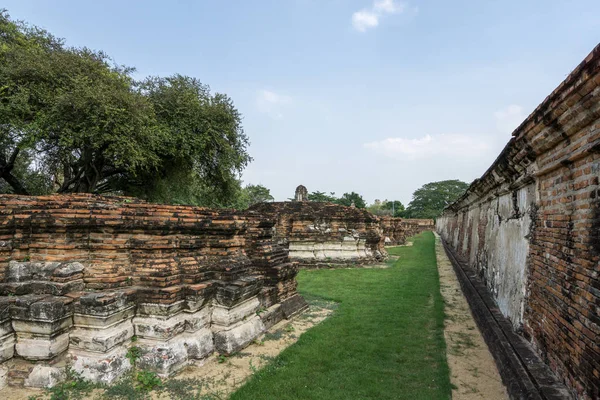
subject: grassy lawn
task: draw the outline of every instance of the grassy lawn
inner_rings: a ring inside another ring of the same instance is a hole
[[[230,398],[239,400],[262,399],[412,399],[449,399],[451,391],[443,334],[443,303],[440,293],[433,234],[428,232],[416,237],[413,246],[392,248],[389,253],[401,257],[388,269],[350,269],[302,271],[299,277],[299,289],[308,301],[333,300],[339,303],[339,307],[332,317],[302,335],[297,343],[285,350],[268,365],[257,373]]]

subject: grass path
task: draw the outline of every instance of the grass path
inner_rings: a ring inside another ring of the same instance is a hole
[[[299,289],[308,301],[333,300],[340,304],[336,313],[326,321],[302,335],[297,343],[285,350],[267,366],[254,375],[231,399],[239,400],[270,399],[411,399],[449,399],[451,391],[443,331],[444,310],[440,292],[433,233],[427,232],[416,237],[413,246],[392,248],[389,253],[401,256],[389,269],[353,269],[302,271],[299,277]]]

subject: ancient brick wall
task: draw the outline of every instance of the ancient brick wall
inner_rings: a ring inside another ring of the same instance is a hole
[[[387,216],[380,216],[380,225],[382,229],[385,243],[387,245],[400,245],[404,244],[407,238],[418,234],[422,232],[435,230],[434,220],[428,219],[410,219]]]
[[[274,220],[257,214],[183,206],[156,205],[125,198],[84,195],[35,197],[1,195],[0,203],[0,362],[10,363],[13,356],[28,360],[38,360],[24,374],[9,365],[0,366],[9,370],[9,383],[36,386],[49,385],[61,372],[56,361],[64,359],[86,378],[106,382],[112,381],[132,366],[125,356],[134,335],[141,350],[140,366],[168,376],[195,359],[202,359],[212,352],[233,353],[246,346],[266,329],[283,318],[289,318],[305,308],[306,304],[296,292],[297,264],[289,262],[287,249],[277,244],[273,237]]]
[[[472,184],[464,196],[448,208],[437,222],[437,228],[443,238],[463,260],[479,271],[499,307],[557,375],[567,384],[579,399],[596,399],[600,397],[600,184],[600,45],[545,100],[515,131],[512,138],[498,158],[483,176]]]
[[[300,267],[327,267],[379,262],[386,258],[387,254],[384,248],[384,239],[378,218],[365,210],[328,203],[301,201],[296,202],[279,202],[258,204],[250,208],[249,213],[255,213],[273,218],[277,221],[275,228],[275,236],[281,244],[289,248],[291,259],[300,263]]]

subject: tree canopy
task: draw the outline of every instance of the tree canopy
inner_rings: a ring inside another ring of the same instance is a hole
[[[327,194],[324,192],[316,191],[308,194],[308,200],[318,202],[328,202],[332,203],[346,206],[350,206],[354,203],[357,208],[366,208],[366,203],[362,196],[355,192],[345,193],[339,198],[335,196],[335,192],[330,192]]]
[[[412,200],[403,214],[408,218],[436,218],[441,215],[444,208],[452,203],[460,197],[470,185],[459,180],[445,180],[447,181],[432,182],[424,185],[413,193]]]
[[[266,187],[262,185],[258,184],[258,185],[249,184],[244,187],[241,191],[236,208],[245,209],[255,204],[274,201],[274,197],[271,195],[270,190]]]
[[[366,203],[362,196],[359,194],[355,192],[350,192],[352,193],[344,193],[341,198],[340,197],[337,201],[337,205],[338,204],[346,206],[350,206],[353,204],[358,208],[362,209],[366,208]]]
[[[322,202],[329,202],[334,203],[338,200],[335,196],[335,192],[330,192],[329,195],[324,192],[316,191],[308,194],[308,199],[309,201]]]
[[[382,201],[376,199],[373,204],[372,204],[367,207],[368,211],[376,215],[381,216],[388,216],[401,217],[405,209],[404,205],[400,201],[396,200],[390,201],[386,200]]]
[[[79,192],[124,194],[137,196],[157,201],[210,205],[223,205],[240,192],[239,174],[251,160],[247,150],[249,142],[241,126],[241,116],[230,98],[223,94],[213,92],[195,78],[179,75],[149,78],[138,83],[130,76],[134,69],[116,65],[105,53],[82,48],[67,47],[62,40],[39,28],[11,20],[6,11],[1,11],[0,19],[0,191],[24,194]]]

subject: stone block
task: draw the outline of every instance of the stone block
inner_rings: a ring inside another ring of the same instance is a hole
[[[20,333],[17,334],[17,339],[15,347],[16,353],[20,356],[28,360],[50,360],[62,353],[68,348],[69,340],[69,336],[68,331],[57,336],[52,337],[44,335],[42,336],[26,336]]]
[[[180,311],[179,313],[168,318],[161,316],[159,318],[153,317],[137,317],[133,318],[133,323],[135,327],[135,333],[138,337],[142,338],[162,340],[168,340],[183,332],[186,327],[186,314]]]
[[[184,315],[186,322],[185,332],[195,332],[203,328],[210,326],[213,306],[206,306],[203,308],[193,312],[189,311],[184,311]]]
[[[189,360],[187,349],[182,334],[165,341],[159,341],[143,339],[139,340],[139,346],[142,350],[142,356],[138,359],[137,364],[139,368],[155,372],[162,377],[167,377],[171,375],[186,366]]]
[[[56,334],[67,330],[73,325],[71,316],[66,316],[61,319],[53,321],[35,320],[27,320],[13,319],[12,324],[14,329],[19,336],[25,334],[32,334],[49,336],[56,335]]]
[[[16,342],[14,333],[8,333],[0,338],[0,363],[4,362],[10,359],[14,356],[15,348],[15,342]]]
[[[102,329],[93,329],[77,327],[70,332],[70,346],[84,350],[105,353],[130,339],[134,334],[134,327],[130,319]]]
[[[128,349],[124,346],[118,346],[106,353],[96,353],[70,348],[69,352],[72,370],[77,373],[83,378],[92,382],[109,384],[115,381],[132,368],[130,361],[126,356]]]
[[[213,307],[212,316],[212,323],[223,326],[229,326],[234,324],[251,315],[254,315],[260,307],[260,303],[257,296],[231,307],[226,307],[218,304]]]
[[[51,388],[66,378],[66,374],[64,368],[42,365],[35,365],[29,375],[24,382],[24,387],[43,388]]]
[[[104,328],[121,322],[125,320],[129,320],[135,316],[135,305],[120,310],[112,311],[112,313],[101,313],[105,315],[96,315],[73,313],[73,322],[75,326],[94,328],[92,327]]]
[[[213,325],[215,347],[218,352],[222,354],[232,354],[242,349],[252,342],[261,334],[265,331],[265,327],[260,317],[256,315],[246,320],[241,321],[236,325],[225,327]]]
[[[1,337],[14,332],[12,325],[11,318],[9,317],[1,321],[0,322],[0,337]]]
[[[283,309],[280,304],[275,304],[259,314],[259,316],[265,327],[266,331],[279,322],[284,319]]]
[[[281,307],[283,314],[286,319],[289,319],[297,315],[307,309],[308,309],[308,305],[303,297],[299,294],[295,294],[282,302]]]
[[[9,262],[6,278],[7,282],[45,281],[53,280],[51,279],[81,277],[83,274],[84,266],[78,262],[63,263],[59,262],[19,262],[14,260]]]
[[[214,347],[213,332],[208,328],[204,328],[192,334],[186,333],[182,334],[180,339],[183,340],[186,347],[189,359],[204,359],[214,351]]]
[[[245,300],[257,295],[262,287],[262,282],[257,277],[249,276],[244,278],[229,282],[220,286],[216,290],[215,301],[214,305],[219,305],[227,307],[231,307],[244,301]]]
[[[71,316],[73,312],[73,299],[68,297],[63,297],[48,295],[25,295],[17,297],[13,306],[11,306],[11,315],[13,319],[28,321],[55,322]]]

